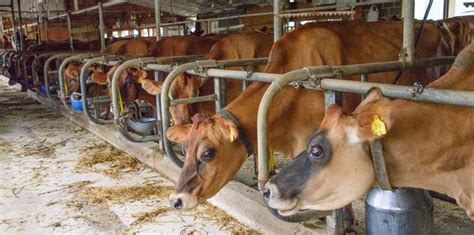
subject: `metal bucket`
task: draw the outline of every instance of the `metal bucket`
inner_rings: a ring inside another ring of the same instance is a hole
[[[386,191],[377,187],[372,189],[366,200],[366,231],[368,235],[396,235],[400,234],[409,235],[416,235],[433,234],[433,205],[432,198],[426,190],[410,188],[398,188],[393,191]]]

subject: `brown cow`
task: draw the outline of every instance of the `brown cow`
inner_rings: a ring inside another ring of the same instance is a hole
[[[206,54],[210,49],[221,37],[182,36],[173,36],[171,37],[165,37],[153,44],[151,48],[147,48],[147,56],[161,57],[176,56],[191,55]],[[125,104],[131,103],[134,100],[139,99],[148,101],[152,106],[156,107],[156,98],[145,91],[140,85],[143,81],[153,79],[153,76],[151,72],[138,71],[135,69],[127,69],[120,77],[119,81],[118,81],[122,99]],[[107,76],[94,74],[93,79],[99,84],[107,84],[107,78],[110,79],[113,73],[109,73]]]
[[[213,60],[246,59],[264,57],[268,57],[273,43],[273,38],[271,34],[257,33],[242,33],[227,36],[214,45],[206,56],[206,59]],[[189,98],[198,95],[209,95],[214,93],[214,85],[213,80],[206,77],[194,76],[186,74],[182,74],[173,82],[170,88],[170,98],[174,99]],[[208,114],[213,114],[216,110],[213,102],[202,103],[186,105],[179,105],[170,107],[170,111],[173,121],[176,125],[190,123],[193,115],[197,112]],[[242,92],[242,81],[225,79],[226,94],[225,100],[230,102]],[[151,80],[144,80],[141,86],[151,94],[156,95],[161,92],[162,82],[158,82]],[[254,71],[263,71],[265,66],[257,66]],[[228,68],[231,69],[241,69],[239,68]]]
[[[278,209],[281,214],[290,215],[302,209],[331,210],[344,206],[362,197],[373,185],[378,185],[368,145],[372,141],[381,139],[390,184],[395,187],[407,187],[428,189],[446,194],[456,199],[457,204],[465,210],[470,218],[474,220],[474,108],[403,100],[392,100],[380,96],[378,90],[373,90],[354,112],[349,115],[336,105],[329,107],[318,131],[309,140],[307,148],[288,166],[266,184],[264,192],[265,200],[270,207]],[[470,44],[458,57],[448,73],[427,87],[433,88],[474,91],[474,44]],[[380,122],[384,130],[380,132],[371,127],[374,120]]]
[[[169,128],[167,135],[171,141],[182,143],[187,147],[186,160],[176,188],[176,193],[171,196],[171,203],[178,208],[189,209],[195,207],[198,201],[212,197],[235,175],[247,157],[246,141],[255,147],[257,142],[256,127],[258,106],[268,84],[254,83],[231,103],[226,108],[239,123],[239,127],[232,121],[218,114],[208,118],[196,117],[192,125],[180,125]],[[306,66],[352,64],[398,60],[402,42],[402,22],[376,22],[372,23],[348,22],[344,23],[316,24],[303,26],[287,34],[273,46],[266,72],[275,73],[283,73]],[[292,159],[305,149],[309,137],[319,126],[324,114],[324,97],[322,92],[304,89],[298,90],[289,86],[283,88],[274,99],[268,120],[268,136],[271,147]],[[418,58],[446,55],[450,51],[442,47],[440,33],[435,25],[427,24],[416,54]],[[390,82],[396,76],[396,72],[370,74],[370,82]],[[433,80],[438,76],[437,70],[416,71],[416,75],[426,82]],[[400,81],[403,84],[410,84],[416,80],[412,74],[404,74]],[[345,104],[349,110],[358,103],[347,98]],[[358,76],[343,78],[357,80]],[[248,138],[238,138],[244,135]]]

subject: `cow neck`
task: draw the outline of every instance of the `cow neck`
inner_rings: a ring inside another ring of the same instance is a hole
[[[473,133],[474,115],[474,109],[466,107],[399,100],[394,100],[392,109],[398,111],[392,113],[392,120],[394,128],[382,139],[387,169],[392,186],[401,187],[425,188],[445,194],[456,199],[458,204],[474,217],[472,197],[474,190],[472,186],[474,159],[472,155],[474,143]],[[474,91],[474,70],[468,71],[463,71],[453,67],[447,75],[431,85],[431,87]]]

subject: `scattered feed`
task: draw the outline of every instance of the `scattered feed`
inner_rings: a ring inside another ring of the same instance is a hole
[[[91,147],[80,149],[83,154],[77,164],[75,169],[78,173],[82,170],[89,171],[97,164],[106,164],[107,168],[103,169],[94,168],[93,171],[106,175],[113,178],[121,178],[123,173],[132,171],[136,172],[142,169],[142,164],[138,160],[119,150],[110,145],[106,144],[96,144]]]

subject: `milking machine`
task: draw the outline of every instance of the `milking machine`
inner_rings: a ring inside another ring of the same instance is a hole
[[[157,141],[161,140],[162,133],[161,122],[160,102],[157,99],[155,111],[147,102],[136,100],[130,104],[125,103],[122,98],[122,92],[119,88],[118,83],[121,74],[128,69],[132,68],[142,70],[151,70],[147,68],[147,64],[160,64],[161,66],[155,74],[155,80],[160,82],[162,76],[161,73],[165,72],[169,72],[170,68],[175,65],[187,61],[203,58],[203,55],[191,55],[189,56],[157,57],[147,57],[128,60],[122,63],[116,70],[110,83],[112,92],[112,108],[114,116],[114,123],[122,135],[128,140],[134,142],[142,142]]]

